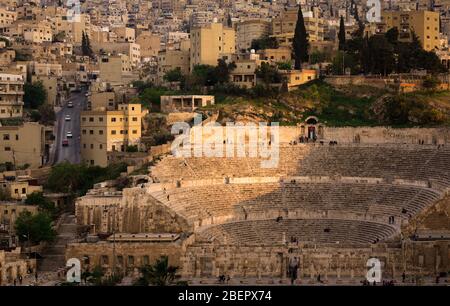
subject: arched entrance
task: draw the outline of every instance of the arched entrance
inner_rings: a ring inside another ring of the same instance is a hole
[[[309,140],[323,139],[323,125],[319,123],[319,119],[315,116],[308,116],[304,122],[300,124],[300,137],[306,138]]]

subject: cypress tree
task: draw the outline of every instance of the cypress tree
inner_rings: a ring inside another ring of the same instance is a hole
[[[345,28],[344,19],[342,15],[340,18],[340,24],[338,36],[339,42],[339,50],[342,51],[345,49],[345,43],[346,45],[345,36]]]
[[[301,5],[299,5],[298,16],[295,31],[293,42],[293,53],[295,61],[295,69],[301,69],[301,65],[303,62],[307,62],[309,58],[308,53],[309,42],[308,39],[308,35],[305,27],[304,20],[301,8]]]
[[[86,47],[86,51],[88,56],[91,57],[93,56],[93,52],[91,47],[90,42],[89,36],[85,33]]]
[[[82,41],[81,45],[82,53],[83,55],[87,55],[86,52],[87,48],[86,50],[86,36],[84,30],[82,33]]]

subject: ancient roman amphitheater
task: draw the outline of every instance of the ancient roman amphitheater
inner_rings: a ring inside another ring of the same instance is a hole
[[[298,283],[315,283],[319,274],[324,281],[332,283],[359,283],[367,273],[366,263],[370,257],[381,260],[383,279],[401,279],[404,272],[407,280],[433,278],[450,272],[450,199],[448,195],[450,184],[450,133],[448,129],[333,128],[320,127],[317,142],[299,143],[299,139],[308,129],[301,126],[289,128],[280,128],[279,165],[273,168],[261,168],[261,157],[185,157],[165,156],[149,169],[148,176],[135,177],[135,187],[115,191],[104,185],[92,190],[75,204],[78,223],[89,229],[89,234],[84,240],[68,245],[66,258],[77,257],[82,261],[83,269],[89,269],[97,265],[110,269],[114,265],[118,269],[132,273],[137,267],[151,263],[161,255],[167,255],[171,264],[179,266],[181,277],[193,283],[216,283],[218,275],[228,275],[235,284],[270,284],[289,283],[290,263],[297,261]]]

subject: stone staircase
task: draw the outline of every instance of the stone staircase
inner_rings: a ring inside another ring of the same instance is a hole
[[[66,214],[61,217],[62,218],[61,223],[57,231],[57,237],[53,243],[43,250],[42,254],[43,258],[38,264],[38,272],[55,272],[59,269],[65,267],[65,252],[67,244],[75,240],[77,236],[77,231],[76,216]]]

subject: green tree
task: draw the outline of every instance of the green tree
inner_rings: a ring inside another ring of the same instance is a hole
[[[299,5],[298,14],[296,26],[293,41],[293,50],[295,62],[295,69],[301,69],[301,64],[309,61],[308,53],[309,43],[308,39],[308,35],[305,27],[304,20],[300,3]]]
[[[218,64],[215,68],[215,72],[217,80],[217,83],[221,84],[229,82],[230,76],[231,71],[235,69],[236,67],[235,63],[233,62],[227,64],[224,59],[218,59]]]
[[[338,36],[339,42],[339,50],[341,51],[345,50],[346,42],[346,40],[345,35],[346,37],[345,28],[344,19],[342,15],[340,19],[340,24]]]
[[[87,56],[91,57],[93,56],[93,52],[91,46],[89,37],[83,30],[82,35],[82,46],[81,44],[82,52],[83,56]]]
[[[172,284],[176,278],[176,273],[179,268],[174,266],[169,266],[167,256],[161,256],[161,258],[157,260],[155,264],[142,267],[139,269],[141,274],[140,278],[136,281],[135,285],[144,286],[154,285],[159,286],[166,286]]]
[[[276,66],[271,65],[268,63],[264,62],[256,69],[255,73],[257,78],[261,80],[262,80],[263,83],[267,85],[271,84],[282,83],[283,79]]]
[[[86,193],[88,189],[92,188],[93,184],[107,180],[113,180],[119,177],[121,173],[126,171],[127,166],[125,163],[113,164],[104,168],[97,166],[88,167],[84,164],[73,164],[66,162],[55,165],[52,168],[45,187],[54,192],[75,193],[82,195]]]
[[[169,71],[167,71],[163,78],[165,81],[170,82],[179,82],[183,81],[184,77],[182,73],[180,68],[176,68]]]
[[[47,92],[42,82],[38,82],[30,83],[26,83],[24,86],[24,105],[29,108],[36,109],[45,103],[47,99]]]
[[[192,75],[193,79],[190,81],[195,83],[193,84],[198,84],[202,86],[214,86],[218,81],[218,77],[216,74],[216,70],[214,66],[201,64],[202,65],[195,65],[193,68]]]
[[[256,52],[258,50],[271,49],[276,49],[280,46],[279,45],[277,41],[274,37],[264,36],[260,37],[260,38],[252,40],[251,47],[252,50],[253,48]]]
[[[370,38],[369,42],[369,46],[372,55],[371,60],[371,72],[375,74],[379,74],[386,75],[392,72],[395,65],[394,48],[385,37],[384,35],[375,35]]]
[[[56,119],[56,117],[54,109],[52,106],[46,103],[44,104],[39,106],[38,111],[40,115],[39,122],[44,125],[52,125]]]
[[[47,212],[38,212],[37,214],[33,214],[28,211],[22,211],[17,218],[15,224],[16,233],[21,241],[26,241],[28,240],[35,244],[42,242],[48,242],[53,241],[56,236],[56,232],[52,229],[52,219]]]
[[[292,69],[292,65],[291,62],[279,62],[277,63],[278,69],[283,70],[290,70]]]
[[[53,202],[44,196],[43,192],[34,192],[29,195],[28,195],[26,200],[25,201],[26,204],[31,205],[37,205],[39,208],[39,210],[46,212],[53,216],[56,212],[56,208]]]

